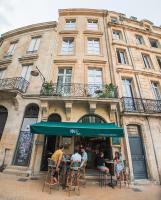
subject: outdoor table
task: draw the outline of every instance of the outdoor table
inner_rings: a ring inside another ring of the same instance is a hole
[[[110,175],[111,177],[109,185],[109,187],[110,185],[113,189],[115,185],[114,186],[113,180],[113,176],[114,172],[111,170],[114,170],[114,161],[112,160],[105,159],[105,163],[108,165],[110,165],[109,169],[110,171]]]

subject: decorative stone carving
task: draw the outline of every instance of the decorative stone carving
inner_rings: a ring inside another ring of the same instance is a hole
[[[115,103],[111,103],[110,106],[110,121],[112,122],[116,122],[116,118],[117,104]]]
[[[72,106],[72,102],[65,102],[65,106],[66,120],[69,121],[70,121],[71,117]]]
[[[89,113],[94,114],[96,109],[96,102],[89,102]]]

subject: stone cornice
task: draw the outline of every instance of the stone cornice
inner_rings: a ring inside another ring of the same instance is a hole
[[[151,70],[147,71],[140,70],[136,70],[121,68],[117,68],[116,70],[118,73],[123,72],[131,74],[133,73],[137,75],[144,75],[148,76],[153,77],[161,78],[161,73],[159,72],[155,72]]]
[[[36,31],[39,30],[48,29],[52,29],[57,27],[57,22],[53,21],[49,22],[41,23],[34,24],[19,28],[12,30],[1,35],[1,38],[4,39],[14,36],[28,32]]]
[[[75,15],[85,15],[90,16],[88,15],[100,16],[104,16],[107,12],[107,10],[99,9],[94,9],[80,8],[76,8],[74,9],[59,9],[59,16],[66,16],[70,15],[68,16]]]
[[[102,64],[106,64],[108,62],[104,60],[100,60],[88,59],[83,59],[83,62],[86,63],[91,63]]]
[[[78,61],[75,59],[56,59],[52,61],[55,63],[76,63]]]
[[[138,32],[149,35],[156,37],[161,37],[161,34],[150,31],[145,30],[143,26],[140,26],[140,28],[135,27],[128,25],[127,25],[120,23],[116,23],[108,22],[108,26],[112,26],[122,28],[128,29],[133,31]]]
[[[103,34],[103,32],[99,31],[85,30],[83,33],[87,35],[95,35],[102,36]]]
[[[18,59],[20,63],[27,63],[25,62],[29,63],[27,62],[32,62],[38,59],[38,54],[28,54],[30,55],[26,55],[19,58]]]
[[[161,48],[155,48],[149,47],[145,45],[134,45],[128,44],[122,41],[122,42],[113,41],[112,44],[113,45],[125,47],[133,48],[143,51],[147,51],[151,53],[160,54],[161,54]]]

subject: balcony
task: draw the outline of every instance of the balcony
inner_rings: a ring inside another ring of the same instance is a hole
[[[121,100],[123,111],[124,112],[131,112],[136,113],[134,112],[141,113],[148,113],[146,114],[155,113],[161,113],[161,100],[145,99],[137,98],[123,97]]]
[[[102,85],[84,84],[77,83],[67,84],[48,83],[45,83],[42,87],[41,92],[41,96],[50,96],[69,97],[82,97],[101,98],[118,98],[117,87],[114,86],[109,84],[110,85]]]
[[[23,77],[13,77],[15,78],[10,78],[0,79],[0,91],[18,91],[24,93],[25,93],[29,84],[28,80],[27,82]]]

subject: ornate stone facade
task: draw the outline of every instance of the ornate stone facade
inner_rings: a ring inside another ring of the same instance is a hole
[[[28,164],[17,165],[14,163],[20,163],[21,159],[17,159],[16,154],[23,129],[24,121],[26,111],[26,106],[35,104],[39,106],[39,114],[36,118],[30,117],[39,121],[47,121],[52,116],[59,115],[62,122],[66,122],[70,121],[75,122],[81,121],[83,116],[88,116],[91,121],[93,120],[92,115],[106,122],[114,122],[124,128],[125,138],[121,139],[120,143],[116,143],[110,138],[108,146],[112,151],[111,156],[116,150],[120,150],[130,169],[131,179],[134,180],[140,177],[159,182],[161,174],[161,149],[160,145],[161,141],[161,98],[160,94],[161,76],[161,28],[153,25],[153,23],[146,20],[139,21],[135,18],[126,18],[126,16],[120,13],[103,10],[87,9],[64,9],[59,11],[59,19],[58,23],[54,22],[43,23],[29,26],[14,30],[6,33],[1,36],[0,70],[0,105],[7,109],[8,115],[0,142],[0,163],[5,163],[6,167],[4,172],[10,172],[26,174],[38,174],[43,168],[43,162],[45,151],[45,145],[50,139],[42,135],[35,136],[31,139],[32,143],[28,159]],[[70,154],[78,140],[72,137],[70,141],[63,137],[52,138],[54,145],[54,149],[60,142],[67,141],[71,144],[67,150]],[[29,76],[33,66],[37,66],[44,76],[46,83],[42,86],[41,75],[37,77]],[[142,148],[139,155],[135,155],[134,141]],[[28,66],[27,71],[23,70],[24,66]],[[142,168],[141,172],[138,170],[137,165]],[[13,80],[14,77],[20,77],[20,79]],[[34,51],[27,51],[31,48]],[[108,88],[113,86],[113,90]]]

